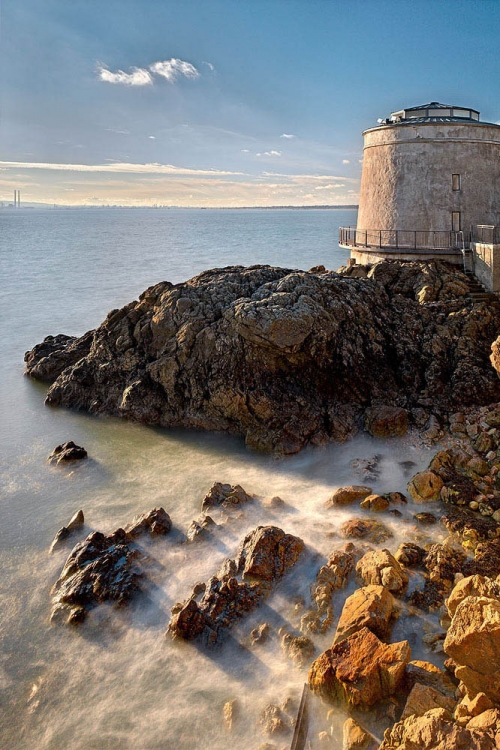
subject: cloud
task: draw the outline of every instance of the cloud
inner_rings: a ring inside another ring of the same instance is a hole
[[[205,61],[202,61],[202,64],[206,65],[210,70],[212,72],[216,71],[215,70],[215,68],[213,64],[209,62]]]
[[[342,162],[342,164],[346,164],[344,165],[350,164],[350,160],[346,159],[343,159]]]
[[[54,171],[95,172],[122,173],[147,174],[156,174],[210,176],[228,176],[241,175],[244,173],[216,170],[195,169],[173,166],[175,165],[154,163],[145,164],[114,162],[114,163],[90,165],[82,164],[67,164],[32,162],[13,162],[1,161],[0,168],[33,169],[38,169]]]
[[[345,187],[345,183],[339,183],[335,184],[330,184],[318,186],[314,187],[316,191],[321,190],[328,190]]]
[[[281,138],[288,139],[292,139],[296,137],[295,135],[291,134],[284,133],[279,137]]]
[[[171,83],[175,81],[179,76],[183,76],[189,79],[195,79],[200,75],[195,66],[188,62],[175,58],[171,58],[170,60],[160,61],[153,63],[148,67],[151,72],[164,78]]]
[[[261,156],[275,156],[280,157],[282,152],[274,150],[270,150],[272,151],[266,151],[262,153],[260,152],[256,153],[256,156],[260,157]]]
[[[148,138],[154,140],[157,138],[153,135],[149,135]]]
[[[243,149],[242,148],[241,153],[250,153],[249,150],[250,149]]]
[[[104,129],[106,130],[106,131],[118,134],[128,135],[132,135],[130,131],[126,129],[121,129],[109,127]]]
[[[98,65],[97,72],[99,79],[105,82],[115,84],[119,84],[131,86],[138,86],[151,85],[153,81],[151,74],[145,68],[131,67],[129,74],[120,69],[113,73],[103,65]]]

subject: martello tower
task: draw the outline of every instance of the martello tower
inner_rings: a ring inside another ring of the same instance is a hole
[[[477,227],[496,228],[500,227],[500,125],[482,122],[478,110],[433,102],[394,112],[377,126],[364,131],[364,154],[357,227],[341,230],[341,244],[350,247],[354,258],[366,263],[368,255],[409,259],[416,253],[422,259],[436,257],[460,263],[463,247],[468,248],[477,233]]]

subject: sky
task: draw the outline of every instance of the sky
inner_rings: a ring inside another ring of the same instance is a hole
[[[155,0],[0,0],[0,200],[12,202],[13,189],[20,189],[23,201],[92,206],[111,204],[197,206],[344,205],[357,203],[362,163],[362,131],[397,110],[431,101],[479,109],[483,121],[500,122],[500,0]]]

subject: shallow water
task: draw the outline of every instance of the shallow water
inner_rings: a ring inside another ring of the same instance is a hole
[[[348,465],[353,458],[382,454],[380,477],[370,485],[377,491],[404,491],[408,475],[400,461],[414,461],[414,472],[428,463],[429,455],[408,438],[379,442],[361,434],[347,445],[307,449],[295,456],[280,459],[249,453],[239,438],[182,431],[166,431],[44,407],[45,387],[22,378],[22,353],[50,333],[81,333],[99,323],[109,309],[128,302],[149,285],[163,279],[181,281],[208,267],[261,262],[306,268],[321,263],[334,269],[346,259],[335,240],[338,223],[354,223],[355,212],[317,211],[208,212],[102,211],[1,211],[2,313],[7,338],[1,368],[2,426],[0,585],[1,607],[0,698],[4,712],[0,745],[7,748],[128,750],[256,748],[266,739],[255,726],[260,712],[269,702],[280,703],[290,696],[298,701],[306,675],[281,653],[277,631],[282,624],[296,631],[302,613],[296,597],[309,601],[309,586],[318,568],[342,541],[335,533],[340,523],[356,512],[324,510],[324,502],[337,486],[364,482]],[[101,605],[78,630],[49,624],[50,591],[72,544],[48,557],[47,551],[54,534],[81,507],[86,517],[85,535],[95,528],[107,533],[158,504],[172,516],[174,533],[153,542],[139,541],[150,559],[144,593],[126,610]],[[233,556],[243,536],[258,524],[272,523],[305,539],[307,551],[265,604],[234,629],[222,647],[210,652],[191,644],[177,644],[164,636],[172,604],[189,596],[193,584],[212,575],[226,556]],[[218,526],[211,540],[188,546],[179,543],[180,534],[199,513],[202,498],[214,481],[238,483],[259,498],[232,522]],[[90,459],[72,467],[53,467],[44,460],[53,447],[68,438],[88,448]],[[410,518],[415,509],[406,508],[403,519],[383,516],[395,535],[386,545],[393,551],[402,538],[414,539],[418,532]],[[236,734],[229,739],[222,722],[222,705],[237,697],[241,715]],[[250,629],[267,620],[274,634],[267,645],[248,648]],[[423,625],[410,619],[396,624],[395,636],[412,638],[416,656],[429,657],[412,637]],[[317,652],[329,646],[334,631],[314,638]],[[271,510],[263,501],[278,494],[286,504]],[[336,616],[353,585],[334,599]],[[277,745],[289,744],[292,735],[286,735]]]

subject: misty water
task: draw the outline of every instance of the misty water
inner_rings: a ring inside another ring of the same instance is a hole
[[[380,455],[380,476],[369,484],[377,491],[404,491],[408,476],[428,464],[430,455],[410,437],[382,442],[360,435],[347,444],[307,449],[295,456],[279,458],[249,452],[240,438],[178,430],[168,431],[44,406],[45,386],[23,377],[23,353],[50,333],[80,334],[102,322],[107,312],[136,298],[143,289],[162,280],[181,282],[207,268],[262,263],[305,269],[320,264],[335,270],[348,256],[337,244],[338,225],[355,223],[355,211],[28,210],[0,210],[1,304],[3,335],[1,367],[0,693],[2,711],[1,748],[128,750],[254,749],[267,740],[256,726],[260,711],[270,702],[279,704],[291,696],[297,703],[306,677],[281,651],[277,631],[283,624],[296,634],[314,576],[334,548],[344,545],[336,530],[343,520],[363,513],[357,509],[326,510],[323,504],[336,487],[364,481],[350,466],[351,459]],[[132,520],[132,516],[160,505],[171,515],[175,530],[165,538],[138,541],[149,557],[144,591],[128,608],[97,607],[79,629],[50,624],[50,591],[73,544],[47,555],[54,534],[81,507],[87,523],[82,538],[93,529],[108,533]],[[165,636],[172,604],[188,597],[195,582],[207,580],[226,557],[233,557],[243,536],[257,525],[271,523],[305,539],[307,552],[262,607],[237,625],[220,648],[210,651],[191,643],[175,643]],[[238,483],[259,497],[231,522],[218,527],[211,540],[191,545],[180,544],[181,533],[200,512],[201,501],[214,481]],[[56,445],[67,439],[87,447],[90,460],[65,468],[49,465],[45,458]],[[401,519],[385,514],[383,520],[395,534],[385,545],[394,551],[401,539],[416,540],[419,533],[411,519],[415,508],[406,507]],[[397,623],[393,638],[409,637],[416,658],[434,658],[418,645],[422,623],[411,618]],[[222,706],[236,697],[241,716],[235,734],[228,735],[222,720]],[[249,631],[262,621],[271,624],[273,636],[267,644],[250,647]],[[333,632],[313,637],[317,653],[331,645]],[[353,585],[333,598],[336,617]],[[283,498],[284,506],[270,508],[265,501],[274,495]],[[278,747],[290,745],[291,733],[276,740]],[[335,735],[333,747],[341,749],[341,734]]]

